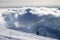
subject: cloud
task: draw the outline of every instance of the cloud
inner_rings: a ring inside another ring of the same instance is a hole
[[[0,9],[0,13],[6,13],[4,14],[8,13],[12,12],[10,13],[14,13],[17,14],[15,13],[22,15],[23,15],[27,12],[25,10],[29,8],[32,10],[30,12],[33,14],[35,14],[39,16],[44,15],[49,15],[50,14],[57,17],[60,16],[60,10],[57,9],[59,8],[53,8],[41,7],[36,8],[38,7],[23,7],[21,8],[4,8]]]
[[[22,7],[20,8],[4,8],[0,9],[0,13],[3,14],[4,13],[10,15],[10,13],[15,13],[16,14],[15,17],[18,19],[17,22],[14,23],[14,24],[18,29],[21,25],[22,26],[26,27],[27,25],[27,27],[31,25],[31,26],[35,24],[35,23],[44,22],[44,21],[47,22],[45,20],[46,16],[50,17],[52,17],[47,15],[51,15],[55,17],[60,17],[60,10],[57,9],[59,8],[53,8],[41,7]],[[25,10],[28,9],[28,8],[32,9],[30,11],[30,13],[29,13]],[[0,15],[1,18],[0,23],[3,22],[4,22],[4,17],[3,19]],[[11,19],[13,18],[12,16]],[[18,17],[19,18],[17,18],[17,17]],[[19,27],[18,28],[18,26],[19,26]]]
[[[51,8],[41,7],[39,8],[33,8],[31,11],[32,14],[35,14],[40,16],[43,15],[49,15],[50,14],[56,17],[60,16],[60,10],[57,9],[59,8]]]
[[[59,7],[60,3],[60,0],[0,0],[0,7],[14,7],[27,6],[46,6],[55,7]],[[2,4],[2,5],[1,6],[1,4]]]

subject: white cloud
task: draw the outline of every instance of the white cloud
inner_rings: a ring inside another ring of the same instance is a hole
[[[60,16],[60,10],[57,9],[59,8],[52,8],[40,7],[41,8],[33,7],[24,7],[20,8],[10,8],[0,9],[0,13],[2,14],[3,13],[7,14],[5,13],[12,13],[10,12],[15,13],[22,15],[26,13],[26,11],[25,10],[29,8],[32,10],[30,12],[33,14],[35,14],[39,16],[44,15],[49,15],[49,14],[53,15],[57,17],[58,16]],[[16,14],[16,16],[17,16],[17,15]]]
[[[50,14],[57,17],[60,16],[60,10],[57,9],[59,8],[51,8],[42,7],[38,8],[35,8],[31,10],[32,15],[33,14],[36,14],[40,16],[43,15],[49,15]]]
[[[55,6],[59,7],[60,3],[60,0],[0,0],[0,7],[14,7],[27,6],[51,6],[51,7]]]

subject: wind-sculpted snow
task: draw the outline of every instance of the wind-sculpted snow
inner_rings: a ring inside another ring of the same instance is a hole
[[[1,15],[0,13],[0,27],[1,25],[3,29],[4,28],[13,29],[19,31],[27,32],[28,33],[32,33],[43,36],[47,37],[58,38],[59,39],[60,38],[59,33],[60,35],[59,31],[60,33],[60,12],[59,8],[53,8],[39,7],[40,8],[36,7],[24,7],[20,8],[1,8],[0,11]],[[3,25],[4,26],[2,26],[2,25]],[[54,33],[55,33],[55,34],[54,35]]]

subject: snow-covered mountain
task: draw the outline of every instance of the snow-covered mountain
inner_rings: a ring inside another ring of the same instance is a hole
[[[59,26],[60,22],[60,12],[59,8],[53,8],[39,7],[41,8],[33,7],[23,7],[21,8],[1,8],[0,11],[1,15],[0,16],[0,26],[2,26],[2,28],[15,29],[13,30],[21,31],[29,33],[32,33],[38,35],[52,38],[56,38],[59,39],[60,38],[59,34],[60,36],[60,24]]]

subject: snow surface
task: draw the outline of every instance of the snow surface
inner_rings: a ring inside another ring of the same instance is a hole
[[[17,40],[19,39],[20,40],[57,40],[59,39],[47,38],[49,37],[37,36],[38,35],[28,33],[22,32],[17,31],[4,28],[5,29],[1,28],[0,29],[0,37],[1,39],[5,39],[9,40],[10,39],[6,39],[10,37],[11,39],[12,37],[12,40],[15,40],[13,39]],[[6,38],[4,38],[5,36]]]

